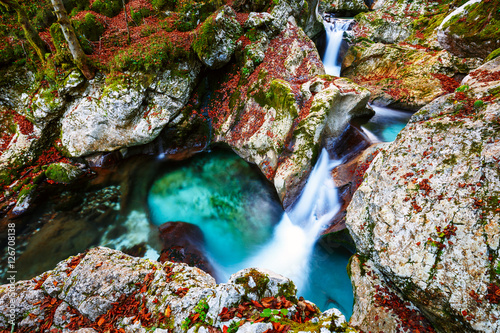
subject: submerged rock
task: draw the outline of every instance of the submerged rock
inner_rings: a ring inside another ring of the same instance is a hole
[[[471,72],[463,81],[457,92],[440,97],[416,113],[394,142],[378,154],[365,175],[365,179],[354,195],[347,212],[347,225],[355,242],[359,254],[371,261],[372,265],[387,279],[387,284],[400,293],[403,300],[412,302],[438,330],[445,332],[498,331],[500,322],[496,320],[500,315],[499,299],[496,291],[500,289],[500,281],[497,274],[500,261],[498,257],[500,213],[500,170],[498,157],[500,153],[500,74],[500,59],[498,58]],[[357,280],[355,288],[365,288],[363,280]],[[355,312],[370,310],[357,308],[362,303],[356,301]]]
[[[215,271],[205,254],[205,242],[202,230],[197,226],[193,224],[184,222],[168,222],[163,224],[159,227],[160,237],[162,244],[162,250],[158,261],[162,263],[167,261],[185,263],[191,266],[199,268],[215,277]]]
[[[286,278],[266,270],[248,269],[234,274],[227,283],[216,285],[214,279],[201,270],[182,264],[167,262],[165,264],[131,257],[118,251],[99,247],[59,263],[55,269],[33,279],[0,286],[0,329],[10,328],[9,321],[16,322],[18,329],[35,331],[41,329],[61,329],[72,331],[123,329],[127,332],[145,332],[146,328],[157,332],[190,332],[196,329],[204,331],[226,330],[230,327],[237,332],[261,332],[274,327],[284,327],[293,324],[295,332],[313,329],[323,332],[356,332],[347,325],[343,315],[337,309],[331,309],[321,314],[312,303],[296,299],[294,283]],[[307,318],[308,322],[300,325],[299,318]],[[258,318],[263,323],[254,323]]]

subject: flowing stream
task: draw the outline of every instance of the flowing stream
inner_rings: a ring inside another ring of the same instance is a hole
[[[324,24],[326,32],[326,44],[325,53],[323,58],[323,62],[325,69],[326,73],[332,75],[336,76],[340,76],[341,72],[342,60],[343,60],[340,54],[341,46],[344,39],[344,34],[351,26],[354,20],[350,19],[334,18],[329,22],[325,20]]]
[[[323,228],[339,210],[336,189],[330,176],[330,171],[338,162],[330,161],[327,152],[323,151],[314,168],[300,197],[287,214],[283,211],[271,188],[266,186],[266,181],[259,177],[258,172],[236,155],[228,152],[217,151],[192,158],[190,162],[159,177],[152,186],[148,196],[148,203],[151,220],[157,225],[170,221],[188,222],[199,227],[204,235],[206,254],[215,270],[218,282],[226,282],[230,275],[244,268],[251,267],[266,268],[291,278],[298,288],[298,294],[314,302],[323,310],[333,306],[339,307],[348,318],[351,314],[353,298],[351,285],[345,270],[351,253],[346,250],[331,254],[315,244]]]

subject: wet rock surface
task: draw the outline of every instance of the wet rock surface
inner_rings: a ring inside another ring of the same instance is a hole
[[[205,242],[203,233],[199,227],[193,224],[182,222],[168,222],[163,224],[159,228],[159,234],[162,244],[162,250],[158,261],[162,263],[168,261],[172,262],[185,263],[191,266],[199,268],[213,276],[215,272],[213,268],[205,254]]]

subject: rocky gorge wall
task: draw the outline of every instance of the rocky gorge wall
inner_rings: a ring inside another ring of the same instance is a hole
[[[349,266],[356,300],[349,326],[334,308],[321,315],[313,305],[296,298],[289,281],[268,272],[240,272],[226,284],[216,285],[210,277],[197,269],[171,263],[161,264],[133,258],[101,247],[63,262],[46,275],[0,288],[0,306],[6,310],[13,298],[16,304],[14,316],[26,331],[42,328],[90,332],[110,323],[125,331],[233,331],[339,331],[500,332],[497,324],[500,296],[498,247],[499,201],[499,81],[500,66],[495,49],[496,3],[489,1],[473,2],[377,1],[371,11],[359,14],[350,49],[342,70],[349,79],[326,76],[315,47],[302,30],[309,31],[300,16],[303,2],[283,2],[270,13],[251,13],[239,24],[237,11],[225,6],[216,12],[196,39],[210,42],[214,49],[192,46],[196,57],[157,73],[126,73],[115,76],[98,75],[91,83],[72,71],[58,89],[43,86],[31,95],[2,88],[2,108],[22,105],[17,111],[35,124],[17,121],[15,134],[1,157],[5,177],[10,177],[12,168],[40,158],[41,152],[53,142],[67,157],[55,166],[33,168],[34,177],[9,184],[3,199],[4,208],[20,214],[28,207],[39,186],[49,181],[63,184],[81,176],[97,155],[110,150],[126,156],[134,147],[152,141],[165,127],[190,134],[200,112],[211,122],[209,142],[225,142],[248,161],[255,163],[273,184],[286,206],[308,174],[322,141],[339,133],[353,116],[369,114],[366,101],[418,111],[393,143],[379,148],[347,210],[346,223],[358,251]],[[199,107],[204,102],[194,94],[204,72],[223,69],[229,74],[218,83],[211,115]],[[479,25],[491,33],[477,40],[479,53],[466,48],[473,36],[457,37],[456,29],[465,22],[471,32]],[[478,12],[481,20],[468,21],[467,13]],[[210,34],[212,23],[222,35]],[[491,4],[490,11],[484,14],[484,4]]]

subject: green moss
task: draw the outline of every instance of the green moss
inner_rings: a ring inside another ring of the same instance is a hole
[[[96,0],[91,4],[91,9],[96,12],[104,15],[108,17],[113,17],[117,15],[122,9],[122,0]]]
[[[488,40],[498,40],[500,37],[500,2],[496,1],[492,2],[481,2],[470,5],[466,9],[467,15],[456,15],[449,20],[443,25],[443,29],[449,28],[450,34],[456,35],[470,39],[476,42]]]
[[[256,100],[262,107],[269,106],[277,110],[277,119],[290,115],[294,118],[298,116],[297,106],[296,105],[295,96],[292,91],[289,83],[283,80],[277,79],[271,82],[268,91],[259,90],[255,97]]]
[[[89,40],[94,41],[98,41],[103,32],[104,32],[105,28],[96,18],[93,14],[87,13],[82,20],[73,20],[72,23],[76,33],[78,36],[82,36]]]
[[[268,284],[270,280],[266,275],[261,273],[255,269],[251,269],[245,276],[240,277],[235,280],[235,284],[243,285],[244,288],[247,293],[254,293],[260,298],[264,297],[265,292]],[[249,284],[252,278],[254,286],[252,288]]]
[[[497,49],[492,52],[486,57],[485,62],[487,62],[492,60],[498,57],[499,55],[500,57],[500,48]]]
[[[47,170],[45,172],[46,177],[51,180],[61,183],[69,183],[75,180],[82,175],[82,171],[77,167],[69,164],[63,163],[56,163],[48,166]]]
[[[175,8],[177,4],[177,0],[152,0],[152,2],[151,2],[154,8],[158,10],[166,10],[173,11]]]

